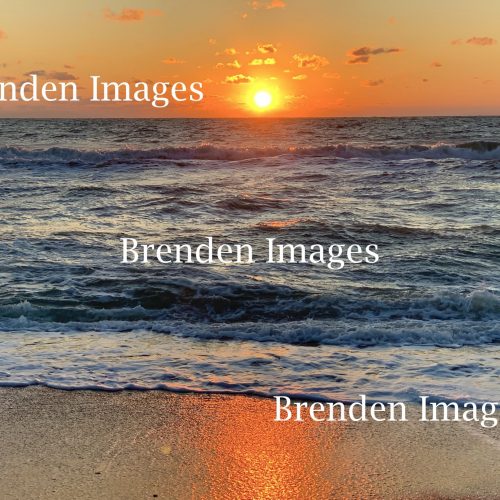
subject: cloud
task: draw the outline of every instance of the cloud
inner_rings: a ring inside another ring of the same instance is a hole
[[[241,74],[236,74],[238,75],[227,76],[224,81],[224,83],[238,84],[247,83],[251,83],[254,79],[253,77]]]
[[[490,37],[473,37],[469,39],[465,42],[465,43],[473,45],[484,46],[489,46],[494,45],[498,42],[496,40]]]
[[[307,79],[307,75],[303,74],[299,74],[294,76],[291,78],[294,80],[303,80]]]
[[[62,66],[66,69],[75,69],[75,67],[71,65],[67,64],[65,64]]]
[[[374,87],[382,85],[384,82],[384,80],[380,79],[378,80],[370,80],[363,82],[363,85],[366,87]]]
[[[72,74],[65,71],[54,71],[47,74],[47,77],[51,79],[62,81],[68,81],[77,80],[78,78]]]
[[[139,9],[123,8],[120,12],[116,13],[109,8],[105,8],[103,12],[105,18],[109,20],[122,22],[141,21],[144,19],[145,13],[144,9]]]
[[[252,0],[251,5],[252,9],[257,10],[261,9],[268,10],[278,8],[285,8],[286,4],[284,0]]]
[[[38,69],[40,70],[32,70],[25,73],[22,75],[28,77],[34,74],[34,75],[41,76],[46,76],[46,71],[42,69]]]
[[[238,54],[238,51],[233,47],[228,47],[230,48],[226,48],[222,51],[219,51],[215,52],[215,55],[218,56],[225,56],[223,55],[233,56]]]
[[[272,44],[259,44],[257,48],[259,53],[266,54],[271,54],[277,52],[277,48]]]
[[[76,80],[79,78],[72,74],[65,71],[52,71],[48,72],[42,69],[32,70],[27,72],[22,75],[26,77],[31,77],[33,74],[37,76],[55,80],[66,81]]]
[[[331,72],[327,72],[322,75],[322,77],[328,79],[340,79],[340,75],[339,73]]]
[[[224,63],[220,62],[215,65],[216,66],[214,67],[218,69],[227,67],[232,68],[238,69],[241,68],[241,65],[238,60],[234,60],[233,62]]]
[[[430,66],[434,68],[439,68],[443,67],[443,64],[441,62],[437,61],[433,61]]]
[[[209,45],[215,45],[217,42],[218,41],[214,38],[209,38],[208,41]]]
[[[461,39],[455,39],[450,42],[451,44],[456,46],[461,45],[464,43],[466,44],[480,46],[489,46],[497,44],[497,40],[490,37],[474,37],[467,39],[465,42]]]
[[[233,60],[235,61],[226,63],[226,66],[232,68],[238,69],[241,68],[241,65],[238,60]]]
[[[293,60],[296,61],[299,68],[311,69],[316,70],[329,64],[328,58],[314,54],[309,55],[300,53],[293,56]]]
[[[358,56],[360,57],[356,57],[348,61],[348,64],[364,64],[369,62],[370,58],[369,56]]]
[[[402,49],[396,48],[378,48],[374,49],[365,46],[354,50],[351,53],[352,56],[365,56],[376,55],[386,53],[391,53],[398,52]]]
[[[368,63],[371,56],[379,55],[381,54],[396,53],[402,50],[399,48],[383,48],[381,47],[377,48],[373,48],[365,46],[355,49],[354,49],[346,55],[351,58],[348,62],[348,64],[353,64]]]
[[[248,64],[251,66],[270,65],[274,65],[276,64],[276,60],[273,58],[267,58],[263,59],[257,58],[255,59],[254,59]]]
[[[0,31],[0,39],[6,39],[7,37],[7,35],[5,31],[1,30]]]
[[[169,57],[161,61],[165,64],[170,65],[184,64],[185,62],[184,60],[180,60],[174,57]]]

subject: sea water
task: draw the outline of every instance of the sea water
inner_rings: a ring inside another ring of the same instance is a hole
[[[500,117],[433,118],[177,120],[1,120],[0,129],[0,384],[103,389],[142,388],[289,395],[350,401],[365,393],[372,400],[416,400],[420,393],[434,398],[483,401],[497,399],[500,370],[500,220],[499,215]],[[312,264],[266,263],[201,265],[121,264],[121,237],[157,243],[172,241],[199,245],[209,236],[226,243],[265,242],[269,237],[297,244],[377,244],[380,258],[376,264],[350,265],[334,270]]]

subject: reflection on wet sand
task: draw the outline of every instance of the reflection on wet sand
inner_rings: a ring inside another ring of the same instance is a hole
[[[353,499],[499,498],[500,478],[498,471],[500,427],[486,430],[462,423],[419,423],[415,414],[408,422],[320,423],[274,422],[274,402],[268,399],[234,396],[168,393],[164,391],[128,391],[113,393],[94,391],[61,391],[38,387],[24,389],[0,388],[0,498],[51,500],[55,498],[69,498],[73,500],[158,498],[170,500],[201,499],[213,500],[254,499],[320,500]]]
[[[193,443],[192,455],[183,463],[198,480],[193,482],[191,489],[192,498],[290,499],[309,498],[349,498],[354,488],[365,493],[374,492],[374,485],[359,463],[355,463],[356,452],[349,452],[349,442],[342,437],[348,425],[340,423],[330,423],[326,433],[313,422],[274,422],[274,404],[269,400],[250,399],[243,397],[223,397],[223,402],[217,396],[207,399],[204,409],[210,412],[197,412],[195,406],[184,408],[190,415],[193,425],[181,428],[178,439],[182,442],[188,439]],[[343,450],[339,456],[336,452],[337,448]]]

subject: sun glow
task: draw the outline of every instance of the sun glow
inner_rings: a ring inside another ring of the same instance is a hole
[[[253,97],[253,101],[256,107],[263,110],[270,107],[272,103],[273,100],[272,95],[267,91],[263,90],[255,93]]]

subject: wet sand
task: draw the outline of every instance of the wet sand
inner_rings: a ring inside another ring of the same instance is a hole
[[[178,394],[157,391],[106,393],[83,391],[68,392],[38,387],[0,389],[0,498],[5,499],[93,499],[102,498],[133,499],[158,498],[173,499],[196,498],[288,499],[383,498],[500,498],[500,427],[486,431],[477,424],[416,422],[417,416],[409,422],[354,423],[274,422],[274,401],[242,396]]]

